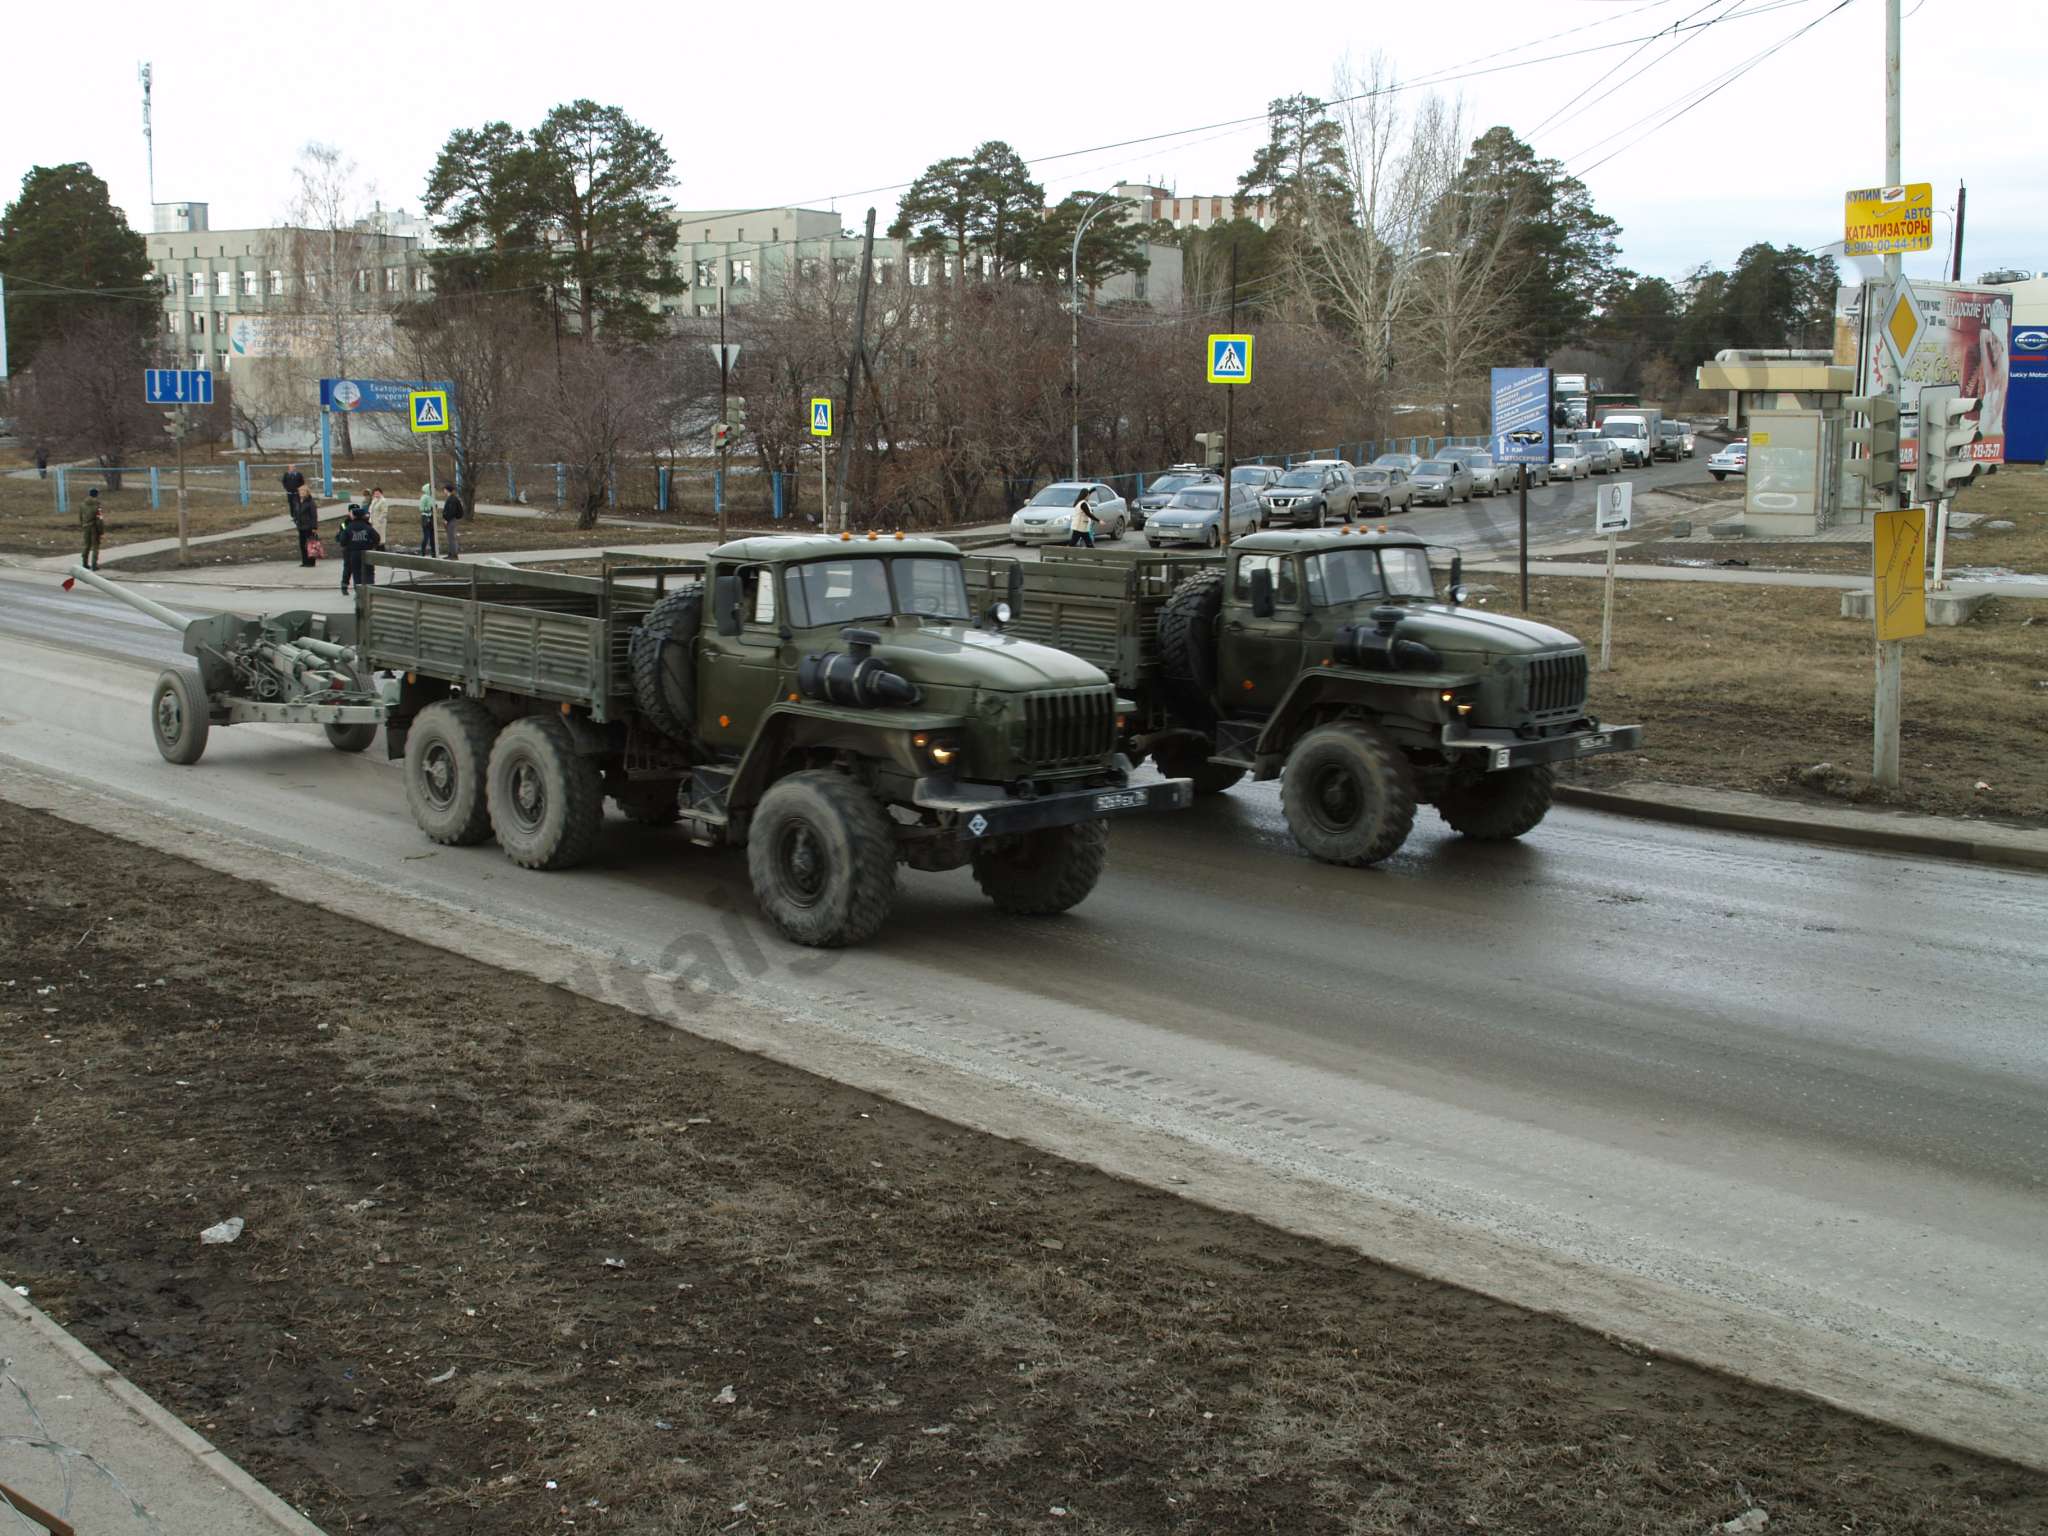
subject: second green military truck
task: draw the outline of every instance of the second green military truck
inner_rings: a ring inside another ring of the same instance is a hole
[[[1239,539],[1219,556],[1127,558],[1105,552],[1051,552],[1036,565],[1004,557],[975,557],[968,565],[976,591],[1014,596],[1011,632],[1067,650],[1101,667],[1133,705],[1127,716],[1125,752],[1134,762],[1149,754],[1167,776],[1191,778],[1197,794],[1219,793],[1245,777],[1280,780],[1283,811],[1297,842],[1316,859],[1365,866],[1389,857],[1407,839],[1420,804],[1431,804],[1453,829],[1476,840],[1509,840],[1533,830],[1551,806],[1554,764],[1638,747],[1641,727],[1607,725],[1587,714],[1587,654],[1575,637],[1547,625],[1464,606],[1454,561],[1447,601],[1439,601],[1427,545],[1418,538],[1345,529],[1262,532]]]
[[[1063,912],[1089,895],[1105,863],[1107,818],[1190,804],[1186,778],[1135,785],[1120,749],[1129,729],[1107,676],[1092,663],[999,630],[1005,599],[971,610],[959,550],[939,540],[755,537],[724,544],[696,566],[626,567],[586,576],[402,556],[374,556],[387,576],[406,570],[414,579],[360,588],[356,649],[365,668],[404,674],[385,726],[417,825],[446,845],[496,840],[514,863],[539,870],[572,866],[593,852],[609,798],[632,823],[681,824],[698,843],[745,845],[756,899],[787,938],[817,947],[859,943],[883,926],[895,893],[897,865],[935,872],[965,867],[998,908],[1023,915]]]

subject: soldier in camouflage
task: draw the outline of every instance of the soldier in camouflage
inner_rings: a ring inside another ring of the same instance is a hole
[[[92,488],[79,513],[82,542],[80,564],[96,571],[99,567],[101,545],[106,528],[103,503],[99,499],[99,489]]]

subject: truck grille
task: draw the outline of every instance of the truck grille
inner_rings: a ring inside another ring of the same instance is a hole
[[[1527,708],[1533,714],[1542,716],[1561,715],[1576,715],[1583,712],[1588,680],[1588,661],[1585,653],[1581,651],[1564,655],[1535,658],[1527,664]]]
[[[1110,690],[1103,687],[1043,691],[1024,696],[1024,734],[1023,757],[1038,771],[1097,766],[1115,749],[1114,699]]]

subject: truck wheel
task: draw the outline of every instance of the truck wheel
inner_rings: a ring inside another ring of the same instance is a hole
[[[1382,861],[1401,847],[1412,827],[1416,810],[1415,788],[1409,765],[1385,735],[1373,727],[1355,722],[1319,727],[1303,736],[1289,755],[1282,778],[1282,812],[1298,843],[1313,857],[1333,864],[1365,866]]]
[[[405,740],[404,777],[407,801],[417,825],[431,840],[448,845],[467,846],[485,842],[492,834],[486,794],[487,771],[498,721],[478,701],[459,697],[430,704],[413,719]]]
[[[1168,699],[1185,723],[1200,725],[1214,719],[1216,624],[1222,605],[1225,573],[1220,569],[1204,570],[1179,584],[1161,608],[1158,623],[1158,639]]]
[[[1551,766],[1539,764],[1487,773],[1474,783],[1447,792],[1437,803],[1438,815],[1462,836],[1479,841],[1506,841],[1520,837],[1537,827],[1552,805],[1554,781]]]
[[[623,816],[630,821],[640,825],[656,827],[671,825],[680,819],[680,780],[649,780],[625,782],[612,797]]]
[[[199,674],[188,667],[161,672],[154,689],[151,704],[151,726],[157,748],[165,760],[175,765],[192,765],[203,755],[210,731],[209,701]]]
[[[328,741],[336,750],[348,753],[362,753],[375,741],[377,727],[373,724],[327,724],[323,728]]]
[[[659,600],[632,632],[628,643],[628,658],[635,698],[642,712],[663,734],[686,744],[694,733],[695,706],[694,645],[701,626],[702,583],[685,583]]]
[[[755,809],[748,837],[748,865],[754,891],[765,913],[786,938],[806,946],[834,948],[865,942],[886,922],[896,891],[894,836],[883,808],[857,783],[833,770],[807,770],[788,775],[770,787]]]
[[[1056,915],[1077,905],[1090,894],[1098,882],[1106,860],[1108,837],[1106,822],[1095,820],[1021,834],[998,846],[975,850],[971,858],[974,880],[1000,911],[1013,915],[1036,916]]]
[[[1152,755],[1165,778],[1190,778],[1196,797],[1203,797],[1226,791],[1242,779],[1246,769],[1210,763],[1203,749],[1191,744],[1177,742],[1162,747]]]
[[[601,828],[603,800],[602,775],[594,762],[576,752],[574,738],[559,716],[532,714],[515,721],[500,732],[490,751],[488,778],[488,817],[501,849],[512,862],[528,869],[551,870],[573,867],[588,858]]]

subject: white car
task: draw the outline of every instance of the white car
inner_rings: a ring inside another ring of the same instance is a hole
[[[1100,522],[1090,525],[1098,541],[1120,539],[1129,523],[1128,505],[1112,488],[1098,482],[1060,481],[1041,489],[1025,506],[1014,513],[1010,523],[1010,540],[1013,544],[1066,543],[1070,536],[1073,507],[1083,492],[1088,494],[1091,508]]]
[[[1682,429],[1682,457],[1688,459],[1695,457],[1695,435],[1691,424],[1685,424]]]
[[[1552,479],[1578,480],[1586,478],[1590,472],[1591,461],[1583,446],[1577,443],[1554,443],[1550,470]]]
[[[1748,445],[1747,438],[1729,444],[1718,452],[1710,456],[1706,466],[1708,471],[1717,482],[1724,481],[1730,475],[1746,476]]]

